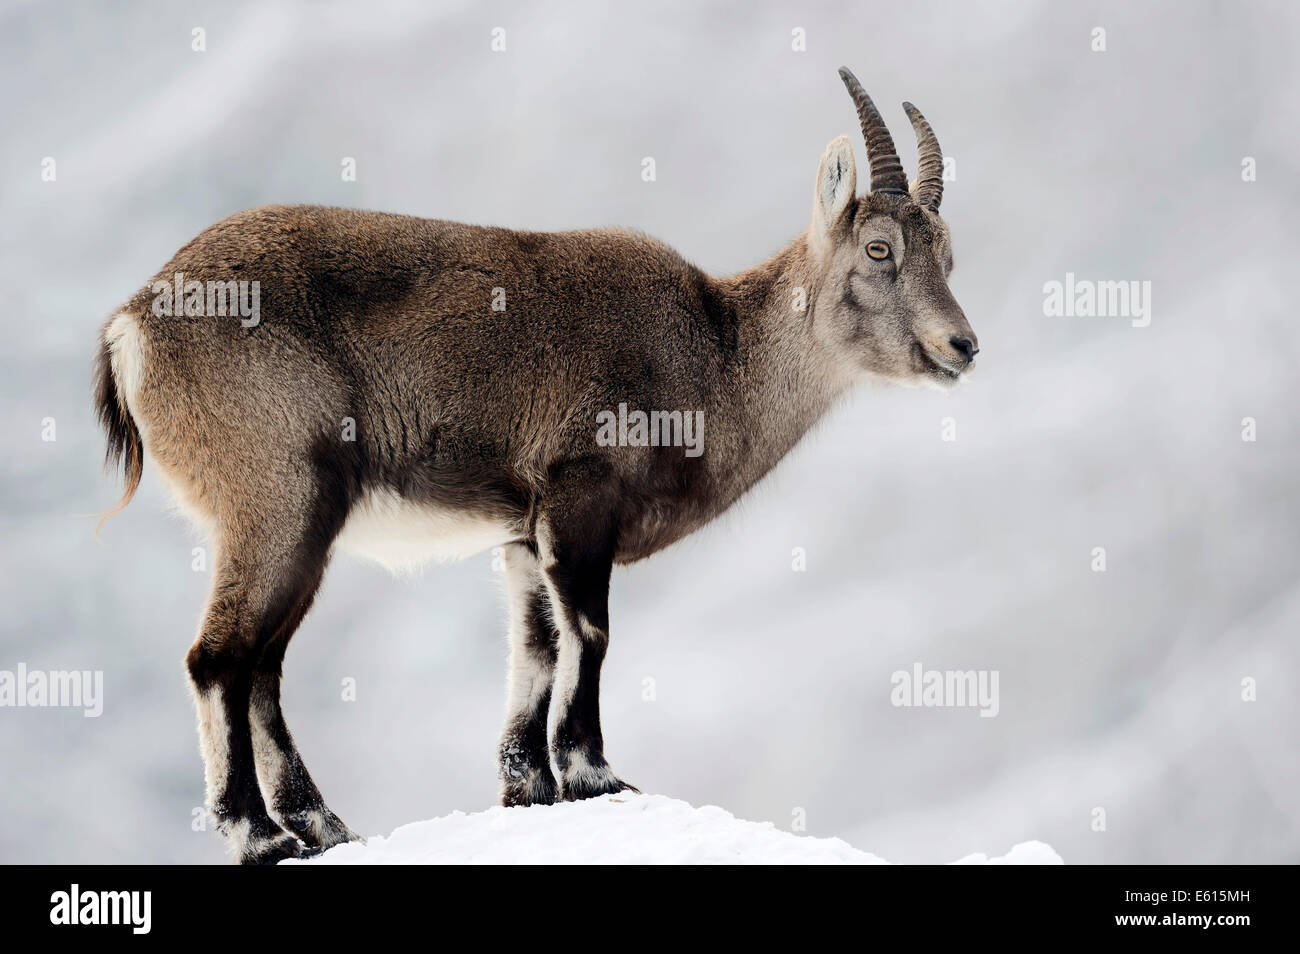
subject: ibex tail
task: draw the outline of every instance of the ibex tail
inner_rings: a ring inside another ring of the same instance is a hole
[[[113,325],[110,324],[101,335],[99,348],[95,361],[94,405],[99,422],[104,429],[107,437],[106,466],[113,468],[122,467],[124,475],[124,493],[119,503],[105,514],[96,526],[96,537],[106,521],[127,506],[137,489],[141,480],[144,450],[139,429],[121,392],[114,366],[114,348],[109,339]]]

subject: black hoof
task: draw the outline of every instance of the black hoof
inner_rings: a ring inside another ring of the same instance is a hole
[[[364,842],[364,839],[351,830],[339,817],[325,806],[319,808],[298,810],[293,812],[281,812],[279,815],[285,828],[310,848],[323,851],[345,842]]]
[[[527,773],[520,776],[505,776],[503,780],[501,800],[502,805],[508,807],[518,807],[553,804],[557,799],[557,785],[550,769],[530,769]]]
[[[640,789],[611,775],[607,777],[592,781],[584,779],[576,779],[566,784],[564,794],[564,801],[575,801],[624,792],[640,794]]]
[[[246,865],[274,865],[286,859],[304,857],[310,849],[305,846],[293,835],[286,833],[274,838],[245,847],[239,863]]]

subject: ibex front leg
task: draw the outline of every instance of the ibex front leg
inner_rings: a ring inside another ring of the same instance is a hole
[[[556,658],[558,637],[551,615],[542,572],[534,547],[530,544],[516,543],[506,547],[504,556],[509,613],[510,656],[508,674],[506,722],[499,748],[499,769],[502,788],[502,803],[507,806],[549,804],[556,800],[557,786],[549,761],[547,723]]]
[[[603,473],[570,467],[562,479],[551,483],[537,529],[538,552],[557,635],[557,651],[548,724],[549,746],[562,800],[576,800],[633,788],[614,775],[604,757],[599,712],[599,677],[608,642],[608,586],[619,531],[614,499],[607,499],[612,487]]]

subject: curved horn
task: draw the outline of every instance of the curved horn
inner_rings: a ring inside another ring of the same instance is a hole
[[[943,159],[941,149],[931,126],[915,106],[909,102],[904,102],[903,106],[913,126],[917,139],[919,159],[917,180],[912,192],[915,201],[937,213],[943,194]]]
[[[852,72],[845,67],[840,67],[839,73],[855,104],[866,144],[871,173],[870,192],[877,193],[908,194],[907,180],[890,134],[879,112]]]

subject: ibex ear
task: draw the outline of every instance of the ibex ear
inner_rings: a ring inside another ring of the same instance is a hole
[[[832,243],[838,236],[845,223],[846,214],[856,197],[856,168],[851,141],[847,136],[841,136],[830,142],[821,160],[817,178],[812,229],[812,240],[819,245]]]

